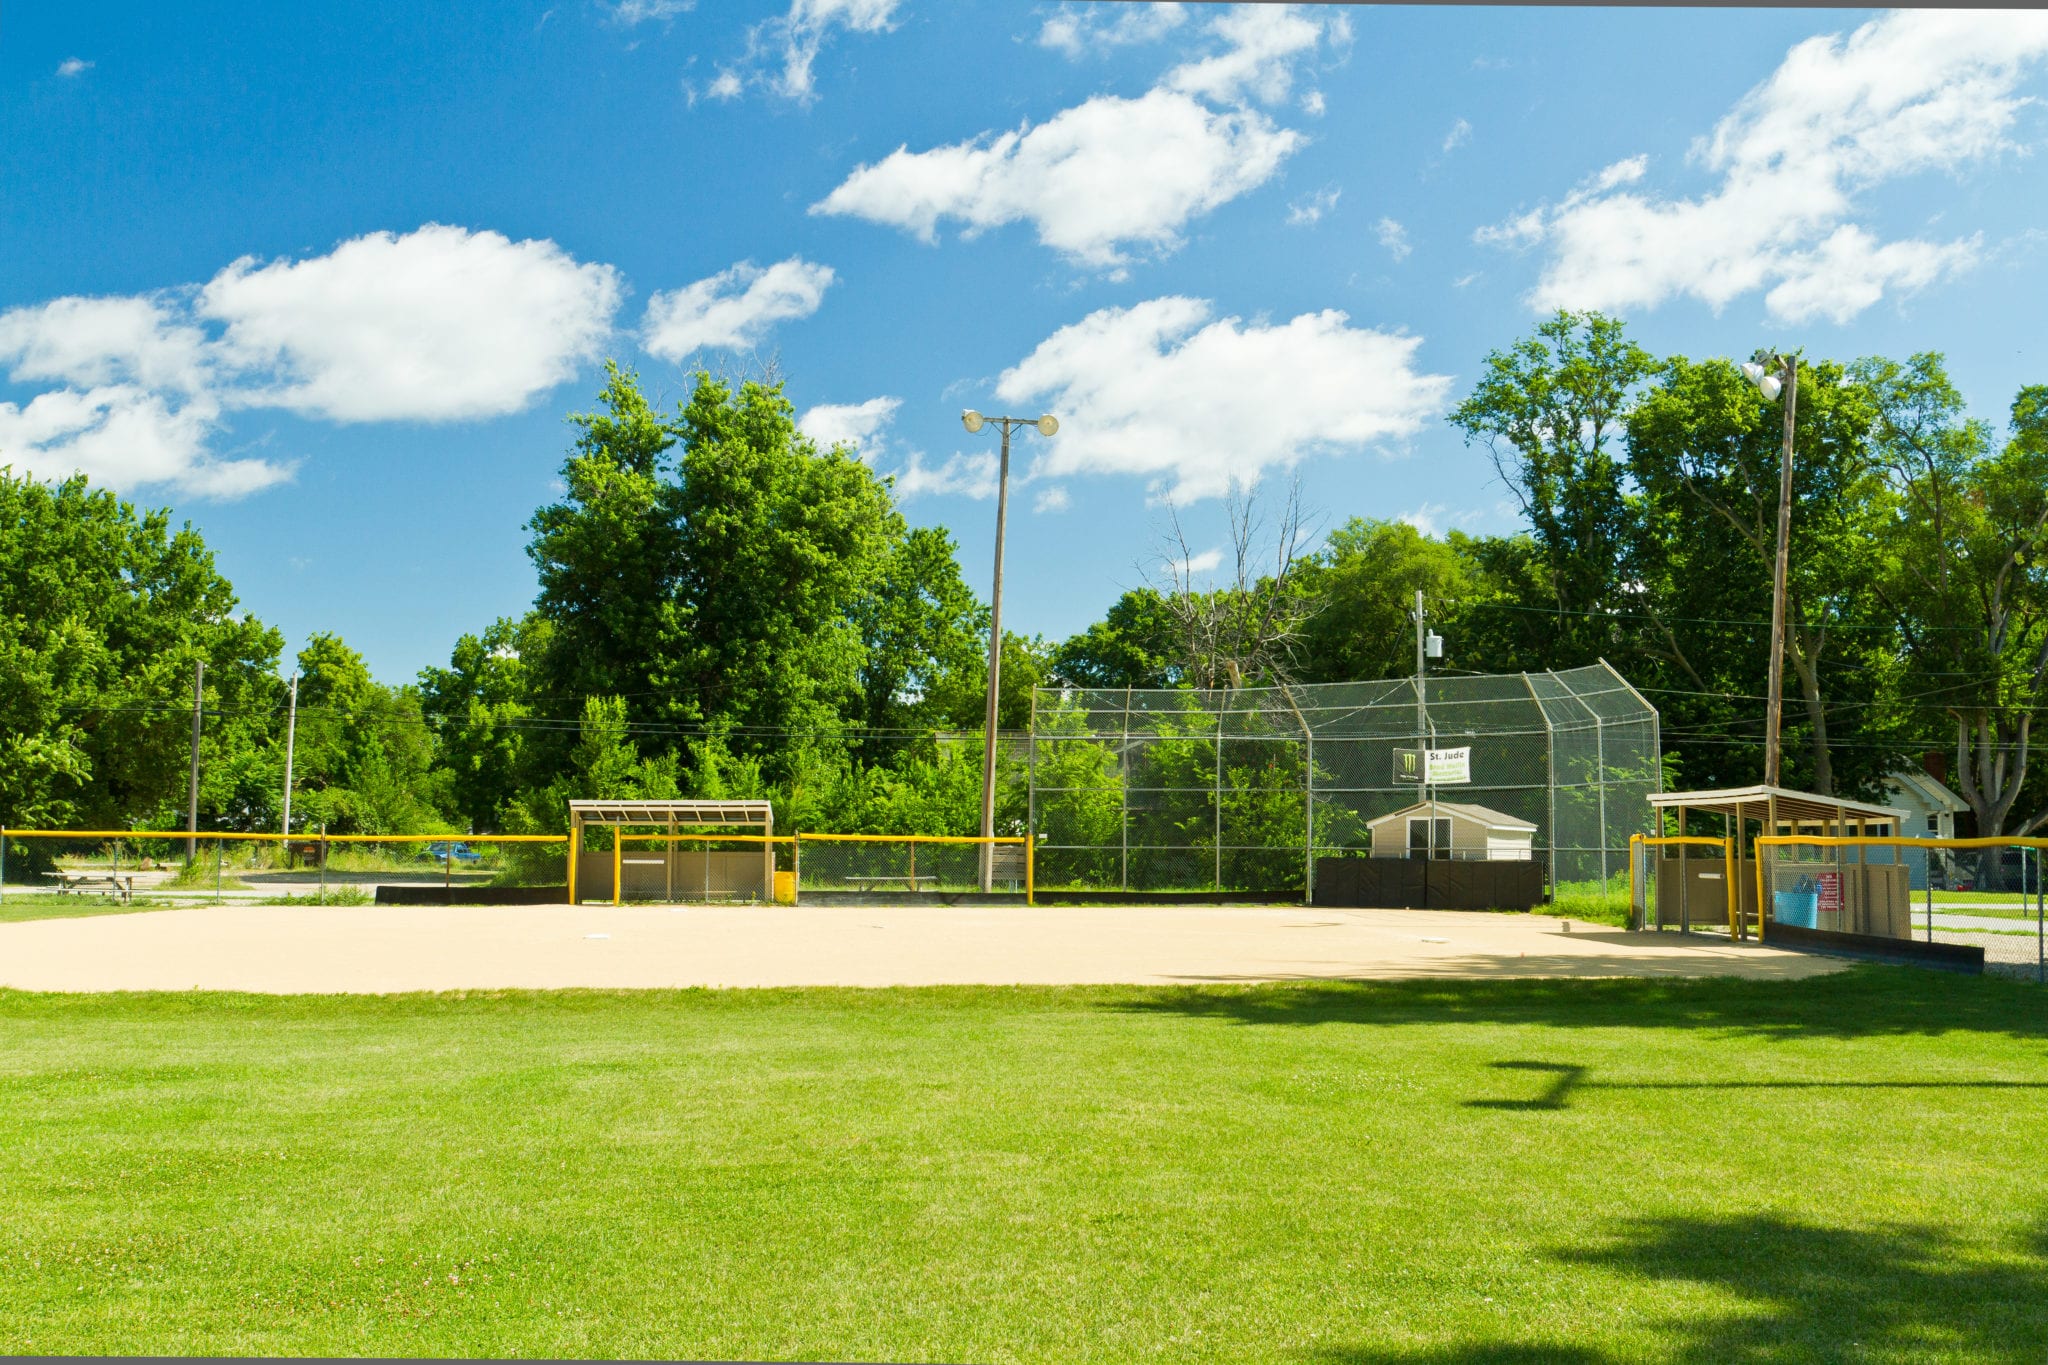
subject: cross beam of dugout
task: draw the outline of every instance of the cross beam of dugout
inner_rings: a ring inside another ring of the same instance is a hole
[[[1766,915],[1760,916],[1754,863],[1758,856],[1755,840],[1762,835],[1855,838],[1895,835],[1902,831],[1909,815],[1895,808],[1774,786],[1759,785],[1750,787],[1651,794],[1648,798],[1661,833],[1666,815],[1674,818],[1676,836],[1704,835],[1732,839],[1736,934],[1746,938],[1752,928],[1763,938]],[[1658,922],[1664,922],[1667,897],[1676,923],[1677,907],[1689,899],[1694,905],[1729,895],[1723,880],[1731,869],[1715,851],[1675,842],[1661,850],[1665,870],[1677,875],[1657,879]],[[1864,851],[1856,849],[1856,866],[1862,866]]]
[[[704,898],[771,900],[776,881],[772,805],[766,800],[574,800],[569,803],[570,830],[568,879],[572,904],[594,901],[618,904],[626,899],[670,901]],[[595,827],[613,831],[608,850],[585,851],[585,832]],[[760,841],[761,849],[720,850],[719,843]],[[681,848],[687,842],[705,843],[703,850]]]

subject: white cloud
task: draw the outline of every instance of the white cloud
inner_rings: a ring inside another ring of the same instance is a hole
[[[694,9],[695,0],[620,0],[609,9],[614,22],[629,26],[651,21],[666,21],[681,13]]]
[[[1462,117],[1457,119],[1443,140],[1441,150],[1444,154],[1448,154],[1470,140],[1472,129],[1470,123]]]
[[[1301,107],[1304,112],[1313,117],[1321,117],[1326,111],[1326,98],[1321,90],[1311,90],[1302,98]]]
[[[610,265],[578,263],[551,240],[511,241],[499,233],[430,224],[404,236],[376,232],[347,241],[325,256],[263,264],[246,257],[223,270],[199,292],[196,314],[225,324],[221,350],[240,369],[268,374],[269,382],[233,396],[241,404],[278,407],[341,421],[466,419],[514,413],[596,357],[621,299],[622,280]]]
[[[1464,289],[1470,286],[1482,277],[1482,272],[1474,272],[1467,273],[1454,279],[1451,283],[1453,288]]]
[[[64,298],[0,313],[0,361],[12,383],[60,385],[23,402],[0,405],[0,459],[54,478],[78,469],[115,488],[167,484],[201,496],[236,497],[290,478],[291,463],[221,457],[212,450],[227,411],[268,408],[341,422],[475,418],[518,411],[592,359],[609,331],[623,285],[611,266],[578,264],[551,241],[513,242],[498,234],[431,225],[404,236],[382,233],[351,239],[324,256],[262,264],[245,257],[204,284],[130,297]]]
[[[1067,511],[1071,505],[1071,499],[1067,489],[1062,485],[1049,485],[1038,492],[1034,499],[1033,510],[1038,513],[1054,513]]]
[[[836,275],[831,268],[794,256],[764,268],[743,261],[720,273],[675,290],[656,294],[649,300],[642,331],[643,344],[651,354],[678,362],[703,349],[744,349],[758,344],[776,322],[807,317],[816,312]]]
[[[803,413],[798,420],[798,427],[822,449],[844,446],[853,448],[862,460],[871,464],[883,448],[881,432],[891,424],[903,400],[884,395],[855,404],[825,404],[814,406]]]
[[[123,383],[193,393],[207,385],[206,334],[183,319],[176,297],[69,297],[0,313],[0,359],[16,382],[56,382],[87,389]]]
[[[56,69],[56,74],[61,77],[68,78],[76,78],[94,66],[93,62],[74,57],[70,57],[61,62]]]
[[[1222,552],[1220,548],[1212,548],[1204,551],[1193,553],[1184,558],[1170,558],[1165,562],[1169,572],[1178,580],[1184,582],[1198,575],[1212,573],[1222,564]]]
[[[1454,510],[1446,503],[1426,501],[1416,508],[1400,513],[1396,519],[1412,526],[1425,537],[1440,538],[1448,529],[1468,529],[1483,520],[1483,513],[1470,509]]]
[[[1358,451],[1409,437],[1442,410],[1451,379],[1415,371],[1420,338],[1351,326],[1342,311],[1311,312],[1279,324],[1215,317],[1208,301],[1167,296],[1126,308],[1101,310],[1055,333],[998,381],[997,394],[1010,402],[1039,404],[1061,417],[1061,433],[1039,447],[1034,477],[1060,478],[1085,474],[1136,474],[1177,500],[1219,496],[1235,481],[1252,484],[1268,469],[1289,467],[1310,455]]]
[[[1178,248],[1185,223],[1267,181],[1302,139],[1253,110],[1216,111],[1183,94],[1157,89],[1135,99],[1100,95],[1035,126],[913,154],[905,146],[875,164],[861,166],[810,211],[819,214],[852,216],[906,230],[931,243],[942,219],[956,219],[969,238],[1001,225],[1029,221],[1041,242],[1080,264],[1107,269],[1124,265],[1133,246],[1164,252]]]
[[[108,385],[82,391],[66,389],[42,393],[24,404],[0,403],[0,463],[43,478],[58,479],[80,472],[102,485],[124,488],[148,484],[167,484],[199,497],[235,498],[290,479],[291,467],[257,459],[225,460],[212,456],[206,447],[219,418],[219,404],[209,397],[193,397],[180,403],[136,385]]]
[[[1038,38],[1038,45],[1060,51],[1072,60],[1117,47],[1156,41],[1186,22],[1185,6],[1172,0],[1161,0],[1155,3],[1106,6],[1065,3],[1043,23]]]
[[[996,456],[984,453],[955,453],[941,465],[932,466],[922,452],[912,451],[905,465],[892,474],[894,494],[898,501],[907,501],[921,496],[954,495],[983,501],[996,495],[999,476],[999,464]]]
[[[713,98],[732,99],[751,86],[803,104],[817,98],[816,62],[835,31],[871,34],[890,30],[902,0],[792,0],[787,11],[749,27],[744,54],[724,66],[706,93]],[[669,0],[625,0],[661,13],[656,17],[666,17]]]
[[[1249,104],[1286,98],[1295,64],[1327,40],[1348,41],[1348,22],[1291,6],[1245,5],[1226,12],[1203,27],[1221,50],[1170,69],[1153,89],[1135,98],[1100,94],[1043,122],[913,153],[906,144],[878,162],[860,165],[810,212],[855,217],[906,230],[932,243],[943,220],[956,220],[967,238],[1006,224],[1031,223],[1041,242],[1083,266],[1121,273],[1136,249],[1160,255],[1179,248],[1186,223],[1266,182],[1304,140]]]
[[[1549,254],[1529,301],[1535,309],[1649,307],[1676,296],[1691,296],[1718,310],[1739,296],[1762,291],[1771,317],[1789,323],[1824,317],[1843,323],[1890,293],[1909,292],[1969,267],[1980,257],[1980,239],[1883,241],[1854,220],[1861,194],[1894,178],[1937,170],[1956,171],[2010,149],[2009,131],[2027,99],[2017,88],[2030,67],[2048,55],[2048,14],[2027,12],[1891,11],[1846,35],[1821,35],[1794,45],[1773,75],[1746,95],[1691,152],[1691,159],[1720,179],[1697,199],[1669,199],[1636,190],[1649,164],[1644,156],[1613,164],[1561,199],[1476,234],[1483,243],[1544,246]]]
[[[1313,226],[1333,210],[1341,195],[1340,187],[1332,185],[1290,203],[1286,221],[1289,226]]]
[[[1333,19],[1302,6],[1279,4],[1244,4],[1227,11],[1206,25],[1206,30],[1224,43],[1221,51],[1170,70],[1164,81],[1165,88],[1226,104],[1240,103],[1249,97],[1276,104],[1289,96],[1296,60],[1315,50],[1326,37],[1345,43],[1349,37],[1348,20],[1340,15]]]
[[[1388,217],[1382,217],[1376,225],[1376,241],[1398,262],[1404,260],[1412,251],[1405,229],[1399,222]]]

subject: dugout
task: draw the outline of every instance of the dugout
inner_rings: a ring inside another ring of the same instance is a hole
[[[1887,806],[1759,784],[1751,787],[1649,794],[1647,799],[1662,834],[1732,839],[1738,933],[1745,936],[1758,925],[1758,856],[1764,858],[1763,881],[1771,893],[1763,912],[1798,927],[1888,937],[1907,936],[1910,899],[1908,869],[1894,849],[1791,845],[1757,849],[1759,836],[1855,838],[1896,836],[1902,829],[1907,813]],[[1656,848],[1650,927],[1690,927],[1726,922],[1728,860],[1717,849],[1672,842]]]
[[[772,805],[765,800],[572,800],[569,804],[571,902],[741,900],[767,903],[775,883]],[[610,831],[596,836],[602,848],[591,847],[593,831]]]

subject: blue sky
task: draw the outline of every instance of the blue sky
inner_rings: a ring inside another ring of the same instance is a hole
[[[0,32],[0,460],[51,478],[77,468],[201,527],[249,609],[300,641],[336,629],[393,681],[444,658],[455,637],[531,602],[523,521],[552,494],[570,411],[590,405],[610,356],[673,400],[695,363],[744,375],[773,359],[808,425],[895,474],[906,516],[953,530],[971,583],[987,592],[993,439],[960,430],[961,408],[1060,415],[1058,438],[1021,437],[1013,483],[1006,623],[1056,638],[1083,627],[1144,574],[1173,501],[1198,552],[1222,545],[1222,490],[1295,472],[1328,523],[1359,514],[1502,532],[1516,521],[1488,462],[1442,422],[1483,359],[1557,305],[1610,309],[1655,351],[1743,355],[1765,342],[1832,357],[1940,349],[1980,414],[1997,420],[2020,384],[2048,380],[2038,321],[2048,282],[2042,172],[2048,21],[2029,13],[990,4],[967,0],[559,1],[468,6],[189,4],[10,8]]]

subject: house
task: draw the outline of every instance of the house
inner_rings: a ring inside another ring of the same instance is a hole
[[[1469,861],[1525,861],[1533,859],[1533,842],[1537,827],[1532,823],[1477,804],[1436,800],[1416,803],[1367,822],[1371,838],[1371,853],[1374,858],[1414,858]]]
[[[1884,779],[1889,803],[1906,813],[1899,832],[1906,837],[1949,839],[1956,837],[1956,817],[1969,811],[1967,804],[1940,780],[1926,771],[1906,769],[1892,773]],[[1909,866],[1912,890],[1926,890],[1929,853],[1933,853],[1938,876],[1951,886],[1955,883],[1954,855],[1948,850],[1906,850],[1901,857]]]
[[[1924,771],[1902,770],[1887,776],[1884,781],[1889,804],[1905,812],[1910,818],[1902,824],[1901,834],[1909,837],[1940,838],[1955,838],[1955,818],[1969,809],[1966,803],[1941,781]]]

